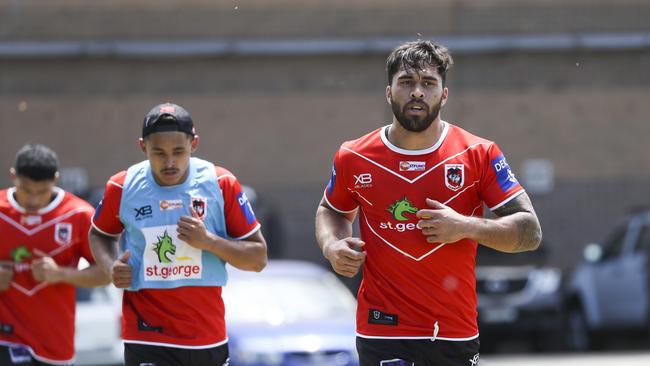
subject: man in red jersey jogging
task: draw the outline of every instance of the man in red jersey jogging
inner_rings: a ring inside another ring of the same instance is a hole
[[[227,281],[225,262],[244,270],[261,271],[266,264],[266,244],[250,204],[236,177],[227,170],[211,163],[191,156],[198,146],[199,137],[195,133],[192,118],[183,107],[167,103],[156,106],[146,115],[139,144],[148,159],[110,177],[103,198],[92,221],[91,246],[97,262],[110,276],[115,286],[124,289],[122,312],[123,316],[122,336],[125,342],[125,362],[127,366],[155,365],[162,366],[227,365],[229,358],[221,288]],[[125,251],[118,257],[118,245]]]
[[[343,143],[335,156],[330,180],[316,214],[316,236],[323,253],[337,273],[352,278],[363,265],[363,279],[358,292],[357,345],[362,366],[426,366],[477,365],[479,358],[475,281],[475,256],[478,243],[503,252],[535,251],[541,240],[541,229],[530,199],[516,179],[503,154],[494,142],[478,137],[440,118],[440,111],[447,101],[446,74],[453,61],[446,47],[427,41],[405,43],[394,50],[387,59],[387,77],[386,98],[394,114],[392,123],[357,139]],[[360,238],[352,237],[352,221],[359,215]],[[493,219],[483,218],[483,204],[498,216]]]
[[[58,174],[58,158],[52,150],[42,145],[29,145],[22,147],[17,154],[15,165],[9,170],[14,187],[0,191],[0,230],[2,237],[0,244],[0,365],[70,365],[74,359],[75,286],[90,287],[109,284],[108,278],[94,263],[88,242],[88,235],[93,209],[88,203],[56,186]],[[76,269],[80,258],[85,258],[92,265],[82,270]]]

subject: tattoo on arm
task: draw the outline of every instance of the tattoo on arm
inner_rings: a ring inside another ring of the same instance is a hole
[[[523,193],[493,212],[500,217],[513,215],[517,227],[518,235],[518,245],[516,251],[527,251],[536,249],[541,241],[542,234],[540,225],[530,199],[526,193]]]

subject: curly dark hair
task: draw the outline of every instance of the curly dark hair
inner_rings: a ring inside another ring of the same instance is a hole
[[[443,86],[445,85],[447,72],[453,64],[453,60],[447,48],[444,46],[430,41],[418,40],[419,41],[408,42],[401,45],[396,48],[391,52],[386,61],[386,68],[388,85],[390,85],[393,77],[402,67],[407,70],[417,70],[422,69],[428,66],[435,66],[442,79]]]

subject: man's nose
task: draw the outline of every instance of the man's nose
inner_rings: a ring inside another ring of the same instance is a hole
[[[423,99],[424,97],[424,93],[420,87],[421,86],[415,86],[411,93],[411,98],[418,99]]]

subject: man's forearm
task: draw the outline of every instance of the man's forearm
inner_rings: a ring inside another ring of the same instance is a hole
[[[518,252],[529,251],[537,249],[541,241],[541,230],[538,222],[535,216],[526,212],[518,212],[506,216],[493,219],[487,218],[469,218],[468,229],[468,237],[479,242],[483,245],[499,251],[513,253]]]
[[[259,230],[244,240],[239,240],[235,241],[222,238],[214,235],[208,249],[207,250],[216,255],[233,266],[242,270],[259,272],[267,265],[267,250],[266,243],[262,235],[260,230]]]
[[[316,213],[315,226],[315,232],[317,243],[325,255],[325,248],[328,243],[334,242],[351,236],[353,232],[352,223],[354,216],[348,217],[342,215],[325,206],[319,205]]]
[[[102,269],[95,265],[93,265],[82,270],[78,270],[75,268],[61,267],[62,275],[62,281],[80,287],[94,287],[106,285],[110,283],[110,279],[106,273]]]
[[[112,266],[117,257],[118,251],[118,239],[104,235],[98,232],[94,229],[90,229],[89,236],[90,248],[97,265],[104,273],[109,274]]]

